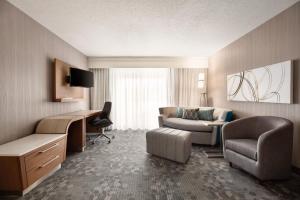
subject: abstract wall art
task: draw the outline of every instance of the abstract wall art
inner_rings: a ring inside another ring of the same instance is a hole
[[[233,74],[227,76],[227,100],[234,101],[266,102],[271,103],[284,103],[291,104],[293,98],[292,91],[293,87],[292,78],[292,60],[287,61],[262,67],[244,71],[239,73]]]

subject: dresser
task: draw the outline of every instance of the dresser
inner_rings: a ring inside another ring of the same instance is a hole
[[[29,191],[61,167],[61,163],[66,159],[66,146],[67,134],[33,134],[2,145],[0,145],[0,192],[7,194],[16,194],[23,195]]]

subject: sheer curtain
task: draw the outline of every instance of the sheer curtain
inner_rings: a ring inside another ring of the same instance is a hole
[[[114,124],[114,128],[119,129],[152,129],[158,127],[157,117],[159,113],[158,108],[162,106],[167,106],[169,103],[171,94],[170,93],[170,69],[164,68],[111,68],[109,71],[109,83],[111,100],[113,103],[111,117]]]
[[[172,92],[172,104],[178,106],[188,106],[192,107],[201,105],[200,104],[200,90],[197,85],[198,80],[198,76],[199,72],[207,74],[207,70],[202,68],[173,68],[171,69],[170,70],[170,78],[169,78],[171,81],[170,85]]]
[[[105,101],[109,101],[110,100],[109,83],[109,69],[99,68],[93,68],[89,70],[92,71],[94,76],[94,87],[91,88],[90,97],[90,101],[91,109],[97,109],[101,110],[103,108],[104,104]]]

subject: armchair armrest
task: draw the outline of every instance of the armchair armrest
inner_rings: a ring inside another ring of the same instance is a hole
[[[294,124],[290,123],[285,125],[269,131],[262,134],[258,139],[257,151],[258,153],[258,160],[260,163],[264,163],[264,165],[269,165],[271,166],[275,164],[286,163],[290,163],[292,158],[293,138],[293,125]]]

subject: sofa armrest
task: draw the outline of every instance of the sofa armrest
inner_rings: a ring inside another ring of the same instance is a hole
[[[177,107],[160,107],[159,110],[159,114],[162,115],[166,116],[167,117],[175,117],[176,115],[176,113]]]
[[[277,165],[281,165],[281,162],[284,166],[287,163],[291,163],[292,156],[293,140],[293,124],[291,123],[275,129],[274,129],[264,133],[258,138],[257,153],[257,159],[259,163],[265,163],[262,165],[267,165],[271,167],[271,166],[275,164]]]
[[[159,115],[158,118],[159,127],[163,127],[164,121],[167,117],[164,115]]]

